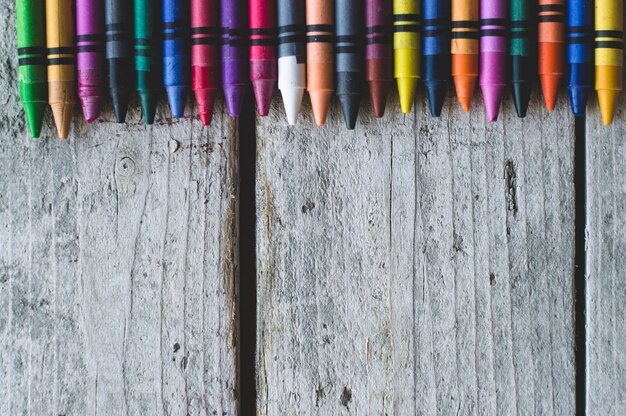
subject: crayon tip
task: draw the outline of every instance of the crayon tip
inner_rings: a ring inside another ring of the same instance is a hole
[[[481,85],[482,94],[486,112],[489,122],[494,122],[497,120],[499,112],[502,96],[504,89],[504,85]]]
[[[149,93],[139,93],[141,109],[142,109],[144,120],[145,125],[150,125],[154,122],[157,105],[156,97]]]
[[[285,111],[287,118],[288,124],[292,126],[296,124],[298,114],[300,111],[301,103],[304,91],[304,88],[283,88],[281,91]]]
[[[369,85],[370,97],[373,108],[373,111],[376,118],[380,118],[383,117],[385,110],[388,92],[389,82],[382,80],[368,80]]]
[[[591,89],[586,86],[575,86],[569,88],[570,101],[572,112],[575,117],[581,117],[585,115],[588,98]]]
[[[24,109],[26,122],[30,133],[33,138],[39,138],[41,131],[46,107],[46,103],[42,102],[31,102],[23,104]]]
[[[328,110],[333,92],[329,90],[318,90],[316,91],[309,91],[309,95],[314,116],[316,125],[319,126],[323,126],[325,123]]]
[[[170,86],[166,87],[166,91],[169,105],[172,117],[178,119],[183,117],[186,103],[186,99],[187,89],[185,86]]]
[[[358,117],[358,115],[361,97],[360,94],[340,94],[338,96],[342,109],[345,123],[348,130],[352,130],[355,128]]]
[[[447,83],[440,81],[425,81],[425,87],[429,102],[429,106],[432,117],[440,117],[447,90]]]
[[[512,84],[513,89],[513,93],[514,103],[517,115],[520,119],[526,117],[531,95],[532,89],[532,83],[528,82],[516,82]]]
[[[275,87],[276,81],[271,79],[260,79],[252,81],[252,83],[256,101],[257,109],[260,116],[267,116],[269,113],[271,102]]]
[[[230,116],[235,117],[239,117],[241,113],[246,94],[246,86],[240,85],[233,85],[224,87],[224,94],[228,112]]]
[[[211,124],[214,108],[214,104],[217,94],[217,90],[212,88],[204,88],[202,89],[197,89],[194,93],[198,109],[199,116],[203,126],[207,126]]]
[[[613,90],[603,89],[598,91],[598,97],[599,105],[602,117],[602,121],[604,125],[608,125],[612,124],[617,102],[620,92],[619,90]]]
[[[549,111],[553,111],[555,108],[557,100],[559,86],[562,76],[557,74],[554,75],[550,74],[542,74],[540,77],[544,100],[546,107]]]
[[[128,104],[128,98],[127,94],[120,89],[111,89],[111,94],[114,111],[115,117],[117,123],[124,123],[126,116]]]
[[[476,82],[477,77],[473,76],[458,75],[454,77],[454,82],[458,101],[461,105],[464,111],[469,113],[475,88]]]
[[[90,124],[97,119],[100,114],[101,110],[101,97],[81,97],[80,100],[84,118],[87,123]]]
[[[401,110],[405,115],[411,112],[411,110],[415,96],[417,87],[417,83],[415,78],[397,78],[398,91],[399,95]]]
[[[60,139],[67,139],[71,123],[72,115],[73,104],[66,102],[62,102],[58,103],[52,103],[50,104],[58,134]]]

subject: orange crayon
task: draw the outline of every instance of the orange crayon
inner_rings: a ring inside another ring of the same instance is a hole
[[[334,7],[333,0],[306,0],[307,50],[306,66],[307,76],[307,87],[316,124],[320,126],[324,124],[334,89],[334,52],[333,48],[334,18]]]
[[[539,74],[545,103],[547,110],[554,110],[557,98],[559,86],[566,71],[565,49],[566,35],[566,20],[565,13],[566,11],[565,0],[538,0],[538,25],[539,47]]]
[[[477,79],[479,75],[479,31],[480,27],[479,18],[479,0],[452,0],[452,35],[451,44],[452,66],[452,75],[456,89],[457,97],[465,112],[469,111]]]

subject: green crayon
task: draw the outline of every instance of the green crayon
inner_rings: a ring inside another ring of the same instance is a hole
[[[27,125],[33,138],[38,138],[40,135],[48,97],[46,49],[45,14],[45,0],[16,0],[18,67],[20,99],[24,108]]]
[[[160,8],[161,1],[149,0],[134,0],[134,34],[135,40],[134,47],[137,88],[144,117],[145,124],[152,124],[154,120],[162,77],[161,72],[161,44],[159,34],[159,24],[161,15]]]

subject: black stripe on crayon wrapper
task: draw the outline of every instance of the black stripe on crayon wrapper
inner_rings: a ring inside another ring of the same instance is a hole
[[[250,41],[250,45],[253,46],[275,46],[277,42],[276,43],[276,39],[272,38],[260,38],[255,39],[251,39]]]
[[[384,35],[379,35],[367,37],[366,39],[366,43],[367,45],[380,44],[391,44],[393,40],[391,35],[386,35],[382,34]]]
[[[587,26],[572,26],[568,27],[568,33],[572,34],[579,33],[593,32],[594,31],[594,27],[590,25],[585,25]]]
[[[279,36],[278,39],[278,44],[283,45],[283,44],[296,43],[304,43],[306,38],[304,34],[296,34],[298,35],[283,36]]]
[[[306,26],[302,24],[295,24],[291,25],[287,25],[279,27],[278,30],[279,35],[285,33],[304,33],[306,28]]]
[[[598,30],[600,31],[595,31],[595,37],[598,38],[602,37],[605,38],[615,38],[620,39],[624,36],[622,31],[610,30]]]
[[[418,24],[414,24],[406,25],[402,24],[404,25],[394,25],[393,30],[396,33],[408,32],[411,33],[418,33],[422,30]]]
[[[48,60],[48,64],[49,66],[60,65],[75,65],[75,58],[66,57],[64,58],[49,58]]]
[[[215,36],[219,35],[221,31],[219,27],[213,27],[203,26],[201,27],[192,27],[190,31],[192,36],[195,35],[215,35]]]
[[[601,48],[612,49],[623,49],[623,42],[619,41],[596,41],[595,43],[595,47],[599,49]]]
[[[417,21],[421,18],[419,14],[396,14],[394,15],[393,16],[393,21],[396,22],[412,22]]]
[[[151,56],[151,50],[149,49],[135,49],[135,55],[138,56],[144,56],[148,57]]]
[[[162,29],[165,30],[172,30],[177,29],[181,27],[185,27],[186,26],[186,22],[182,20],[179,20],[181,19],[170,22],[163,22],[162,25]]]
[[[480,25],[480,21],[452,21],[450,26],[454,29],[478,29]]]
[[[220,38],[214,37],[201,37],[199,38],[192,38],[191,40],[191,44],[194,45],[218,45],[221,43]]]
[[[543,16],[539,16],[538,21],[538,23],[565,23],[565,16],[563,15],[545,15]]]
[[[77,43],[89,42],[90,43],[99,43],[104,41],[104,36],[101,34],[89,34],[85,35],[77,35],[75,39]]]
[[[509,33],[509,38],[514,39],[530,39],[535,37],[535,34],[531,32],[525,31],[512,31],[510,32]]]
[[[94,53],[103,52],[104,48],[102,44],[93,44],[89,45],[79,45],[76,47],[77,53]]]
[[[247,37],[248,35],[248,29],[246,28],[229,28],[226,27],[222,28],[222,35],[227,36],[232,36]]]
[[[538,7],[538,11],[539,13],[548,12],[560,12],[564,13],[565,11],[565,5],[561,4],[551,4],[549,5],[539,5]]]
[[[307,43],[333,43],[334,41],[334,36],[332,35],[310,35],[306,37]]]
[[[163,33],[163,40],[169,41],[187,37],[187,33],[186,31],[181,29],[182,30],[176,30],[172,32]]]
[[[336,54],[362,54],[363,52],[363,48],[358,46],[337,46],[335,49]]]
[[[506,37],[507,35],[507,31],[502,29],[485,29],[480,32],[481,36],[486,37]]]
[[[480,23],[482,27],[483,26],[506,26],[508,22],[506,19],[481,19]]]
[[[142,46],[149,47],[154,45],[154,41],[151,39],[140,38],[136,38],[135,41],[135,46]]]
[[[41,56],[39,57],[35,57],[19,58],[18,61],[18,66],[39,65],[45,65],[47,64],[47,60],[45,57]]]
[[[391,34],[394,28],[390,25],[376,25],[374,26],[370,26],[365,28],[366,33],[367,35],[376,34]]]
[[[43,47],[22,47],[17,49],[18,53],[18,55],[45,55],[46,53],[46,48],[42,46]]]
[[[251,36],[275,36],[276,34],[276,29],[274,28],[251,28],[249,32]]]
[[[47,54],[50,55],[59,55],[74,54],[75,52],[75,48],[73,47],[58,47],[54,48],[48,48],[47,50]]]
[[[105,24],[105,31],[125,31],[129,28],[127,26],[121,23],[112,23],[110,24]]]
[[[423,32],[423,36],[426,37],[434,37],[441,36],[450,35],[450,31],[448,29],[444,28],[440,28],[438,29],[428,30],[424,30]]]
[[[466,39],[477,40],[480,38],[480,34],[477,32],[453,32],[451,36],[454,39]]]
[[[588,44],[594,41],[593,35],[591,34],[586,34],[588,35],[578,36],[574,36],[570,35],[569,38],[568,42],[571,44]]]
[[[333,25],[322,24],[319,24],[315,25],[307,25],[306,27],[306,31],[309,32],[329,32],[333,33],[334,29]]]
[[[222,45],[224,45],[234,47],[247,46],[248,44],[248,39],[244,38],[222,38]]]
[[[118,33],[116,34],[107,34],[106,37],[105,36],[107,42],[112,42],[125,41],[128,37],[126,33]]]
[[[527,20],[522,20],[524,21],[510,21],[509,24],[510,28],[515,30],[524,31],[531,30],[531,21]]]
[[[446,19],[442,18],[439,18],[435,19],[426,19],[422,20],[422,26],[426,27],[427,26],[449,26],[450,22]]]

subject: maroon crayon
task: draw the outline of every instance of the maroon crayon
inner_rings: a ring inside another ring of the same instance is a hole
[[[76,30],[78,93],[86,122],[91,123],[99,116],[101,109],[101,104],[104,99],[104,85],[105,81],[103,70],[104,64],[103,5],[102,0],[76,0]]]
[[[387,99],[389,86],[393,78],[393,49],[392,26],[392,2],[388,0],[365,0],[366,46],[365,54],[366,58],[366,78],[369,85],[370,96],[375,116],[379,118],[383,116]]]

